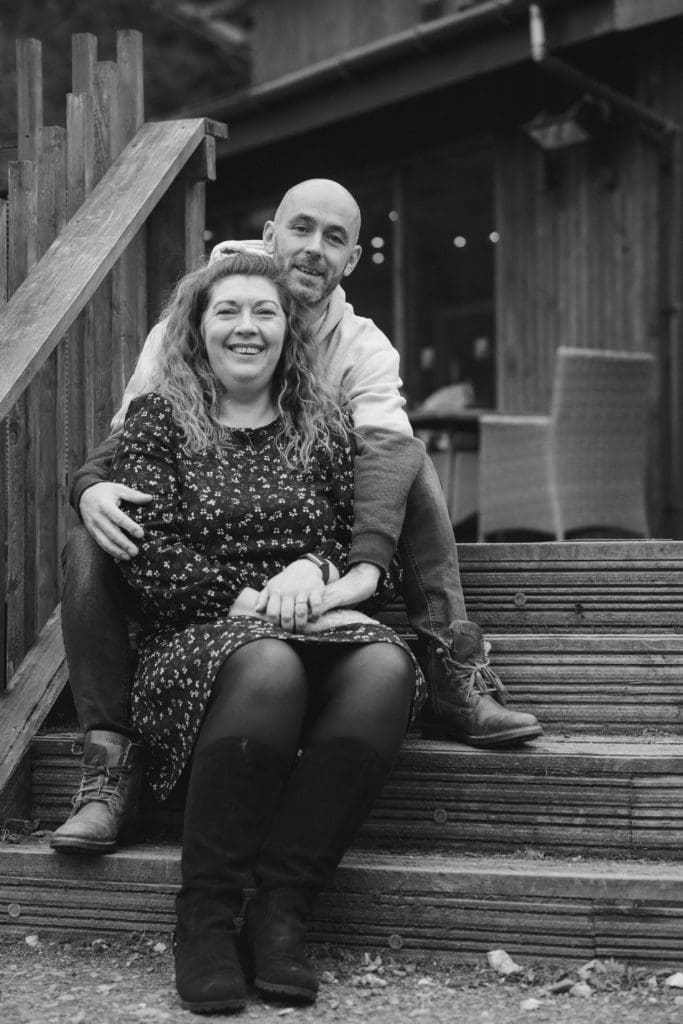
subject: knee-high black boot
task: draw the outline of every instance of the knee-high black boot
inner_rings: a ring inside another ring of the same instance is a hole
[[[246,908],[244,936],[253,965],[255,986],[264,996],[294,1002],[314,1002],[319,982],[304,953],[305,930],[316,896],[329,880],[380,791],[390,766],[367,743],[354,739],[339,738],[318,744],[305,752],[290,776],[278,805],[268,837],[262,848],[255,870],[258,889]]]
[[[185,810],[181,866],[182,884],[176,899],[177,926],[174,941],[177,990],[184,1008],[203,1013],[241,1009],[246,1004],[246,985],[236,949],[234,917],[241,912],[244,887],[272,819],[273,813],[289,764],[281,754],[253,739],[221,738],[197,753],[194,759]]]

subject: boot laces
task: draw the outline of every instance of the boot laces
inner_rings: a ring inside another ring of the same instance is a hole
[[[81,807],[90,802],[99,801],[106,803],[115,794],[120,778],[121,772],[125,769],[96,766],[85,766],[78,791],[71,800],[74,811],[78,811]]]
[[[508,698],[508,692],[498,675],[491,667],[487,656],[482,660],[476,657],[466,662],[460,662],[449,652],[443,648],[439,648],[436,652],[442,651],[445,655],[443,662],[445,669],[458,685],[464,686],[466,699],[470,698],[474,693],[491,694],[501,705],[506,706]]]

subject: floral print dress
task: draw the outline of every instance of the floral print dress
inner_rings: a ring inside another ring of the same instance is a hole
[[[351,541],[353,506],[353,466],[351,445],[337,442],[331,457],[320,449],[308,471],[287,467],[275,446],[279,421],[258,428],[226,430],[224,440],[200,455],[190,455],[182,448],[180,431],[173,418],[170,403],[158,394],[148,394],[131,402],[110,479],[155,494],[150,505],[126,505],[126,512],[145,528],[137,558],[118,565],[134,594],[132,611],[142,626],[138,664],[132,688],[131,718],[148,752],[146,776],[153,793],[164,799],[176,783],[190,755],[206,709],[215,677],[227,657],[242,645],[265,637],[300,643],[327,644],[393,643],[409,650],[393,630],[373,621],[339,626],[310,634],[291,634],[261,619],[240,615],[228,617],[229,608],[245,586],[261,590],[267,580],[308,551],[330,559],[343,575]],[[424,679],[414,658],[416,678],[413,714],[424,700]]]

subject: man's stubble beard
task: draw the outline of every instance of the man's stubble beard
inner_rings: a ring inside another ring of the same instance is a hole
[[[273,239],[273,260],[278,271],[283,277],[289,290],[294,298],[302,305],[308,307],[317,305],[328,300],[336,285],[329,287],[327,281],[323,281],[323,291],[320,295],[313,293],[313,287],[310,289],[300,283],[295,277],[295,268],[293,260],[287,263],[278,247],[277,240]]]

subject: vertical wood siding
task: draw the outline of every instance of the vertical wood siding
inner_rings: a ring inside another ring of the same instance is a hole
[[[579,146],[548,157],[519,131],[503,140],[498,148],[496,173],[497,217],[501,239],[497,251],[497,283],[496,287],[498,366],[497,397],[500,410],[512,412],[544,412],[549,409],[555,351],[560,345],[604,349],[658,351],[658,154],[656,148],[629,128],[621,128],[611,147]]]
[[[678,411],[683,396],[683,362],[678,355],[681,342],[679,266],[683,225],[671,201],[671,170],[666,163],[670,150],[644,135],[634,124],[617,119],[604,138],[548,156],[518,129],[499,139],[496,163],[496,209],[501,240],[497,248],[496,291],[498,372],[497,405],[505,412],[547,412],[550,404],[555,351],[559,345],[650,352],[658,357],[658,376],[652,414],[650,474],[651,526],[655,532],[678,536],[683,520],[683,470],[676,472],[683,445],[683,418]],[[637,69],[637,98],[662,114],[683,122],[683,69],[675,39],[663,35],[642,48]],[[680,180],[682,167],[672,173]]]

